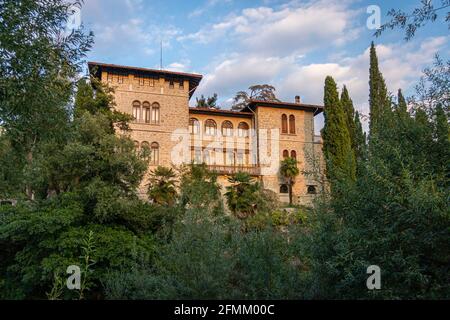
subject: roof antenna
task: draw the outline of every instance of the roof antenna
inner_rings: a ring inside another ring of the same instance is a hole
[[[161,39],[160,44],[160,70],[164,69],[163,68],[163,44]]]

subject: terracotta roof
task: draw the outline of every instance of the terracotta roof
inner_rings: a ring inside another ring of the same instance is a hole
[[[242,110],[243,111],[250,109],[254,110],[257,107],[270,107],[279,108],[296,109],[314,112],[314,116],[319,114],[323,111],[324,107],[320,105],[318,105],[299,103],[279,102],[273,101],[251,100],[250,101],[247,107]]]
[[[190,107],[189,109],[189,113],[196,114],[220,115],[227,116],[235,117],[239,117],[252,118],[253,114],[254,113],[248,112],[238,111],[228,110],[216,109],[204,108]]]
[[[128,66],[102,63],[98,62],[88,62],[88,66],[90,71],[91,72],[95,71],[94,76],[99,78],[102,70],[114,70],[129,71],[140,74],[153,76],[160,75],[169,78],[178,78],[185,79],[189,81],[189,85],[190,97],[192,96],[200,82],[203,77],[202,75],[193,73],[187,73],[164,70],[153,69]]]

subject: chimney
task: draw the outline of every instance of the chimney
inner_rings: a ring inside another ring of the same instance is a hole
[[[296,104],[300,104],[301,103],[301,99],[300,96],[295,96],[295,102]]]

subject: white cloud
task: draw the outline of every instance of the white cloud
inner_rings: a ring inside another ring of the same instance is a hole
[[[355,108],[368,117],[369,111],[368,99],[369,91],[369,47],[359,55],[342,59],[332,63],[326,63],[290,66],[291,71],[287,71],[285,77],[277,85],[280,90],[280,97],[287,100],[297,94],[301,95],[304,102],[322,104],[324,80],[327,75],[332,75],[341,89],[345,83],[355,104]],[[394,95],[400,87],[406,92],[416,84],[422,73],[423,68],[432,62],[434,54],[442,48],[448,41],[450,37],[435,37],[424,40],[421,44],[407,43],[377,45],[377,52],[380,69],[386,81],[387,87]],[[318,122],[319,130],[322,123]]]
[[[163,68],[171,71],[182,72],[188,72],[190,68],[190,61],[188,60],[184,60],[180,61],[171,63],[167,66],[166,66]]]
[[[204,78],[197,94],[211,94],[217,91],[225,104],[236,91],[245,89],[250,85],[258,83],[271,83],[278,89],[278,96],[284,101],[293,101],[295,95],[301,95],[304,103],[322,104],[324,80],[327,75],[333,76],[340,88],[345,84],[348,89],[357,109],[364,114],[368,114],[369,47],[359,55],[344,57],[329,62],[304,64],[294,56],[282,58],[238,54],[217,64]],[[401,88],[407,91],[418,81],[424,67],[430,64],[435,53],[445,46],[450,37],[435,37],[427,39],[420,43],[401,43],[378,45],[377,50],[380,68],[386,80],[388,89],[395,93]]]
[[[273,83],[278,75],[292,63],[292,58],[265,57],[257,56],[247,56],[235,55],[232,57],[224,60],[215,66],[213,70],[204,77],[198,91],[208,95],[215,93],[219,93],[223,98],[233,94],[239,90],[243,90],[256,83]]]
[[[232,0],[207,0],[203,5],[197,8],[191,12],[188,16],[190,18],[198,17],[203,15],[205,12],[218,5],[219,4],[228,4],[232,2]]]
[[[170,26],[163,26],[149,25],[142,20],[137,18],[133,18],[122,23],[108,24],[107,25],[101,24],[94,25],[95,41],[95,50],[98,55],[107,56],[109,51],[114,50],[115,55],[122,54],[127,56],[131,53],[135,56],[150,56],[159,52],[160,42],[162,40],[164,48],[171,48],[171,41],[181,32],[177,28]]]
[[[346,84],[356,105],[363,111],[367,113],[369,56],[369,47],[364,52],[356,56],[343,58],[335,62],[314,64],[289,66],[292,71],[288,71],[279,85],[281,95],[286,97],[300,93],[308,102],[317,103],[322,103],[323,95],[323,85],[326,75],[332,75],[340,85]],[[416,83],[421,74],[424,67],[431,62],[435,53],[448,41],[449,37],[439,37],[435,38],[429,38],[420,44],[407,43],[378,45],[376,49],[379,60],[379,65],[387,84],[388,89],[395,93],[400,88],[407,89]]]
[[[229,15],[216,24],[206,26],[194,33],[177,37],[181,41],[191,41],[204,44],[210,43],[214,41],[227,39],[249,52],[257,52],[261,54],[285,56],[295,53],[303,54],[323,45],[341,45],[358,37],[360,29],[353,27],[353,19],[358,12],[350,9],[347,2],[342,3],[337,1],[317,1],[313,3],[298,4],[277,9],[266,7],[251,8],[243,9],[239,15],[233,14]]]

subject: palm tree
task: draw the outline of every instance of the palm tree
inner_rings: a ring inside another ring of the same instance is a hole
[[[257,192],[259,189],[259,184],[254,182],[250,175],[243,172],[239,172],[234,175],[227,180],[232,184],[227,187],[227,191],[225,194],[227,201],[228,206],[234,215],[241,219],[245,219],[246,218],[254,213],[258,195]]]
[[[297,165],[298,163],[296,159],[294,158],[289,158],[289,157],[281,161],[280,170],[280,174],[287,182],[289,190],[289,204],[291,207],[293,203],[292,194],[292,187],[295,181],[295,179],[299,174],[300,172]]]
[[[151,172],[151,176],[149,184],[148,193],[150,200],[160,205],[168,205],[170,206],[174,204],[177,193],[175,185],[177,184],[175,179],[176,175],[173,169],[160,166],[158,166],[155,170]]]

